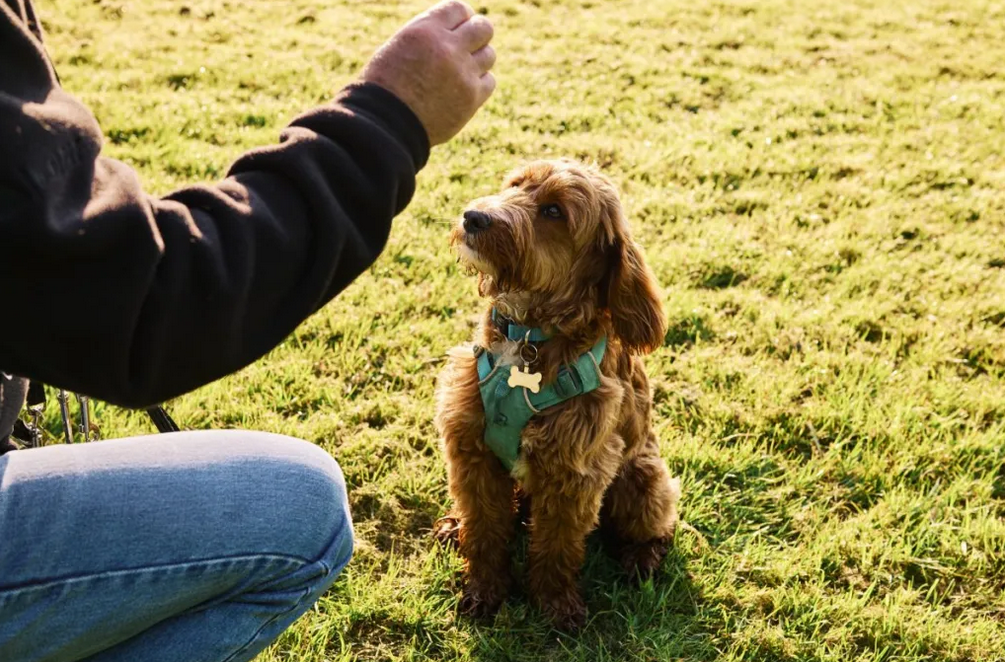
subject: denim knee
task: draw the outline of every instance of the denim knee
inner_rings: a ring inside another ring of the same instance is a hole
[[[322,455],[323,472],[320,480],[315,482],[313,486],[317,493],[307,497],[317,499],[326,506],[323,510],[323,515],[318,522],[318,541],[324,546],[316,560],[324,563],[337,573],[350,561],[354,548],[354,532],[344,476],[340,466],[332,456],[313,444],[308,444],[314,452]]]
[[[263,479],[274,483],[268,488],[273,495],[267,508],[276,510],[265,515],[274,521],[276,529],[284,538],[281,543],[285,553],[309,561],[322,563],[332,570],[340,570],[348,562],[353,550],[353,529],[344,476],[336,460],[327,452],[310,442],[276,435],[256,433],[248,441],[252,444],[263,444]]]

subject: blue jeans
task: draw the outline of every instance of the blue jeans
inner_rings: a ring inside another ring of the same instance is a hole
[[[70,661],[114,662],[233,662],[250,660],[309,608],[332,583],[352,554],[352,529],[341,470],[329,454],[307,442],[260,432],[191,432],[17,451],[0,456],[0,658],[3,662]]]

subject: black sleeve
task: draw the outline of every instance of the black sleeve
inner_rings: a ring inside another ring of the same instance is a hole
[[[122,163],[99,156],[101,135],[92,114],[59,88],[39,46],[0,1],[0,368],[125,406],[140,407],[169,399],[239,369],[263,355],[367,268],[384,248],[393,217],[407,205],[414,191],[416,174],[428,158],[428,139],[420,122],[397,97],[375,85],[349,86],[329,105],[300,116],[282,133],[279,145],[253,151],[240,158],[219,185],[187,188],[158,199],[144,193],[135,173]],[[21,311],[15,323],[8,323],[11,311]]]

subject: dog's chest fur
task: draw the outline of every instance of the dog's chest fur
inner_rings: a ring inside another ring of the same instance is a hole
[[[525,362],[521,355],[521,351],[522,342],[506,339],[494,341],[487,349],[494,355],[497,365],[508,366],[515,365],[522,368]]]

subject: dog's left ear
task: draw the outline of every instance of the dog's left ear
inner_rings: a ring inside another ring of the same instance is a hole
[[[638,245],[629,236],[618,236],[609,250],[609,270],[606,300],[615,333],[624,347],[633,353],[647,354],[662,346],[666,333],[666,318],[655,277],[646,263]]]
[[[648,354],[661,347],[666,336],[666,316],[656,280],[639,247],[632,239],[628,229],[628,222],[615,191],[605,201],[603,215],[605,219],[601,241],[606,244],[607,272],[600,284],[601,305],[610,311],[614,333],[620,340],[623,347],[633,354]]]
[[[658,286],[655,277],[645,261],[640,247],[633,241],[618,192],[610,180],[600,177],[601,200],[600,204],[601,230],[599,239],[606,256],[606,272],[599,285],[600,305],[609,311],[614,333],[630,353],[647,354],[662,346],[666,333],[666,319]]]

